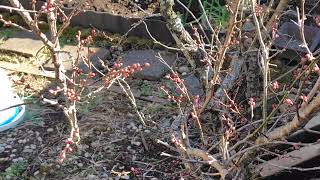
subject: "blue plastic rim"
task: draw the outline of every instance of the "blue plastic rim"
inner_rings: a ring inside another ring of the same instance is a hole
[[[2,111],[0,111],[0,132],[8,129],[13,128],[17,125],[23,120],[25,113],[26,109],[25,105],[22,105],[15,107]],[[19,104],[23,103],[22,102],[20,98],[19,98],[16,94],[12,100],[12,105]]]
[[[9,117],[7,117],[3,119],[2,113],[4,113],[9,110],[10,110],[10,109],[2,111],[1,113],[0,111],[0,126],[1,126],[5,125],[13,121],[18,115],[21,111],[21,108],[19,107],[15,107],[10,111],[13,111],[13,115],[12,112],[9,112],[11,116]]]

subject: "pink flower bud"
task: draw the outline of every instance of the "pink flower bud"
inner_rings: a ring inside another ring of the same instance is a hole
[[[294,104],[292,100],[290,99],[286,99],[285,98],[284,103],[290,106],[292,106]]]
[[[280,87],[278,82],[276,81],[272,83],[272,89],[274,90],[278,90]]]
[[[302,95],[298,97],[300,98],[299,99],[303,100],[305,102],[309,101],[308,100],[307,96],[303,95]]]
[[[144,66],[146,67],[150,67],[150,64],[149,63],[145,63]]]

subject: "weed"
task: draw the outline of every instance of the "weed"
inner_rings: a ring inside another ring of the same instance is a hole
[[[149,96],[153,95],[153,91],[152,87],[148,84],[143,83],[140,87],[139,89],[140,89],[141,96]]]
[[[91,109],[95,107],[100,103],[103,98],[103,93],[97,93],[89,97],[84,101],[83,101],[79,107],[79,113],[84,114],[88,113]]]
[[[226,27],[228,23],[229,17],[228,11],[227,11],[226,7],[220,4],[219,0],[204,0],[203,2],[203,6],[206,13],[209,19],[213,25],[218,26]],[[179,12],[177,14],[180,18],[181,19],[183,24],[187,24],[188,15],[189,13],[188,12],[184,14]],[[186,2],[187,4],[189,10],[193,2],[193,0],[190,0]],[[199,6],[199,12],[202,12],[202,10]],[[203,18],[203,14],[202,16],[199,18]],[[190,22],[191,24],[193,23],[191,22]]]
[[[4,171],[6,172],[1,173],[1,176],[9,179],[14,178],[23,179],[22,176],[23,173],[26,169],[28,164],[26,160],[20,160],[12,164]]]
[[[43,122],[43,118],[41,117],[41,113],[44,109],[41,105],[37,103],[33,103],[26,106],[25,120],[27,120],[31,122],[36,125],[42,126]],[[31,96],[27,97],[22,97],[23,102],[32,101],[30,102],[34,101]]]
[[[4,41],[11,37],[14,33],[18,31],[18,29],[14,28],[0,28],[0,44],[4,43],[2,42]]]
[[[77,45],[78,42],[77,41],[76,36],[80,30],[81,32],[81,37],[83,38],[88,36],[89,34],[90,36],[90,29],[86,29],[78,27],[68,27],[63,33],[59,40],[61,47],[62,47],[67,44],[76,45]]]
[[[227,11],[226,7],[221,5],[219,1],[220,0],[214,0],[211,2],[210,2],[207,0],[205,0],[203,3],[204,8],[210,20],[213,20],[213,24],[216,25],[224,27],[226,27],[228,23],[229,17],[228,11]]]

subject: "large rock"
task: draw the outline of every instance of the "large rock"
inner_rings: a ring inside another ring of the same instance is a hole
[[[194,75],[193,74],[189,74],[185,76],[180,77],[184,80],[184,85],[185,85],[188,91],[188,94],[191,96],[195,96],[199,95],[200,96],[204,95],[204,91],[201,84],[200,80]],[[163,81],[165,85],[173,95],[177,96],[181,95],[181,92],[178,91],[176,86],[174,82],[172,80],[166,79]]]
[[[183,77],[185,85],[188,90],[188,93],[192,95],[192,96],[196,96],[197,95],[202,96],[204,94],[204,90],[203,89],[200,81],[195,75],[191,74],[190,75]]]
[[[123,55],[123,63],[124,67],[136,63],[140,63],[141,65],[145,63],[149,63],[151,67],[145,68],[140,72],[136,72],[133,77],[135,77],[146,80],[156,81],[161,79],[164,75],[168,73],[170,70],[166,65],[161,62],[157,56],[161,55],[161,56],[169,66],[172,66],[175,60],[175,55],[173,54],[161,51],[149,50],[131,50],[133,51],[129,51]]]

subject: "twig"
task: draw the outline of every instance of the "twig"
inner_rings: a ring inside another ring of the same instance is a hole
[[[269,64],[269,48],[265,45],[260,29],[260,25],[257,17],[256,8],[256,2],[255,0],[251,0],[252,9],[253,13],[254,22],[256,27],[257,35],[259,40],[260,46],[262,49],[262,57],[261,61],[263,69],[263,118],[266,122],[267,118],[267,111],[268,93],[268,82]]]
[[[230,13],[231,15],[229,20],[228,31],[227,36],[222,47],[220,49],[218,55],[218,57],[214,63],[214,73],[212,78],[210,84],[209,90],[206,96],[205,102],[204,102],[202,107],[199,111],[200,115],[204,111],[212,98],[214,93],[214,87],[216,84],[220,76],[220,71],[222,67],[226,53],[229,48],[231,42],[233,31],[234,33],[235,25],[236,25],[239,8],[240,8],[241,0],[235,0],[230,2],[232,2],[232,12]]]
[[[30,10],[22,9],[19,7],[12,7],[8,6],[0,5],[0,9],[10,10],[8,11],[12,12],[10,11],[25,12],[32,13],[36,13],[39,11]]]
[[[146,125],[145,122],[143,114],[139,111],[136,103],[135,98],[130,88],[130,87],[127,82],[120,78],[118,79],[117,80],[117,81],[120,87],[122,88],[126,95],[129,99],[134,109],[138,115],[139,119],[143,125]]]
[[[169,145],[167,142],[163,142],[162,140],[157,139],[156,142],[165,146],[171,150],[177,152],[179,152],[179,150],[175,148],[174,147]]]
[[[141,131],[140,130],[141,141],[142,139],[142,144],[143,144],[146,151],[149,151],[149,148],[144,136],[143,132]]]
[[[275,22],[278,18],[280,13],[286,8],[288,4],[288,0],[280,0],[280,2],[279,2],[277,7],[274,13],[270,19],[269,20],[266,26],[266,29],[270,31],[272,28]]]

